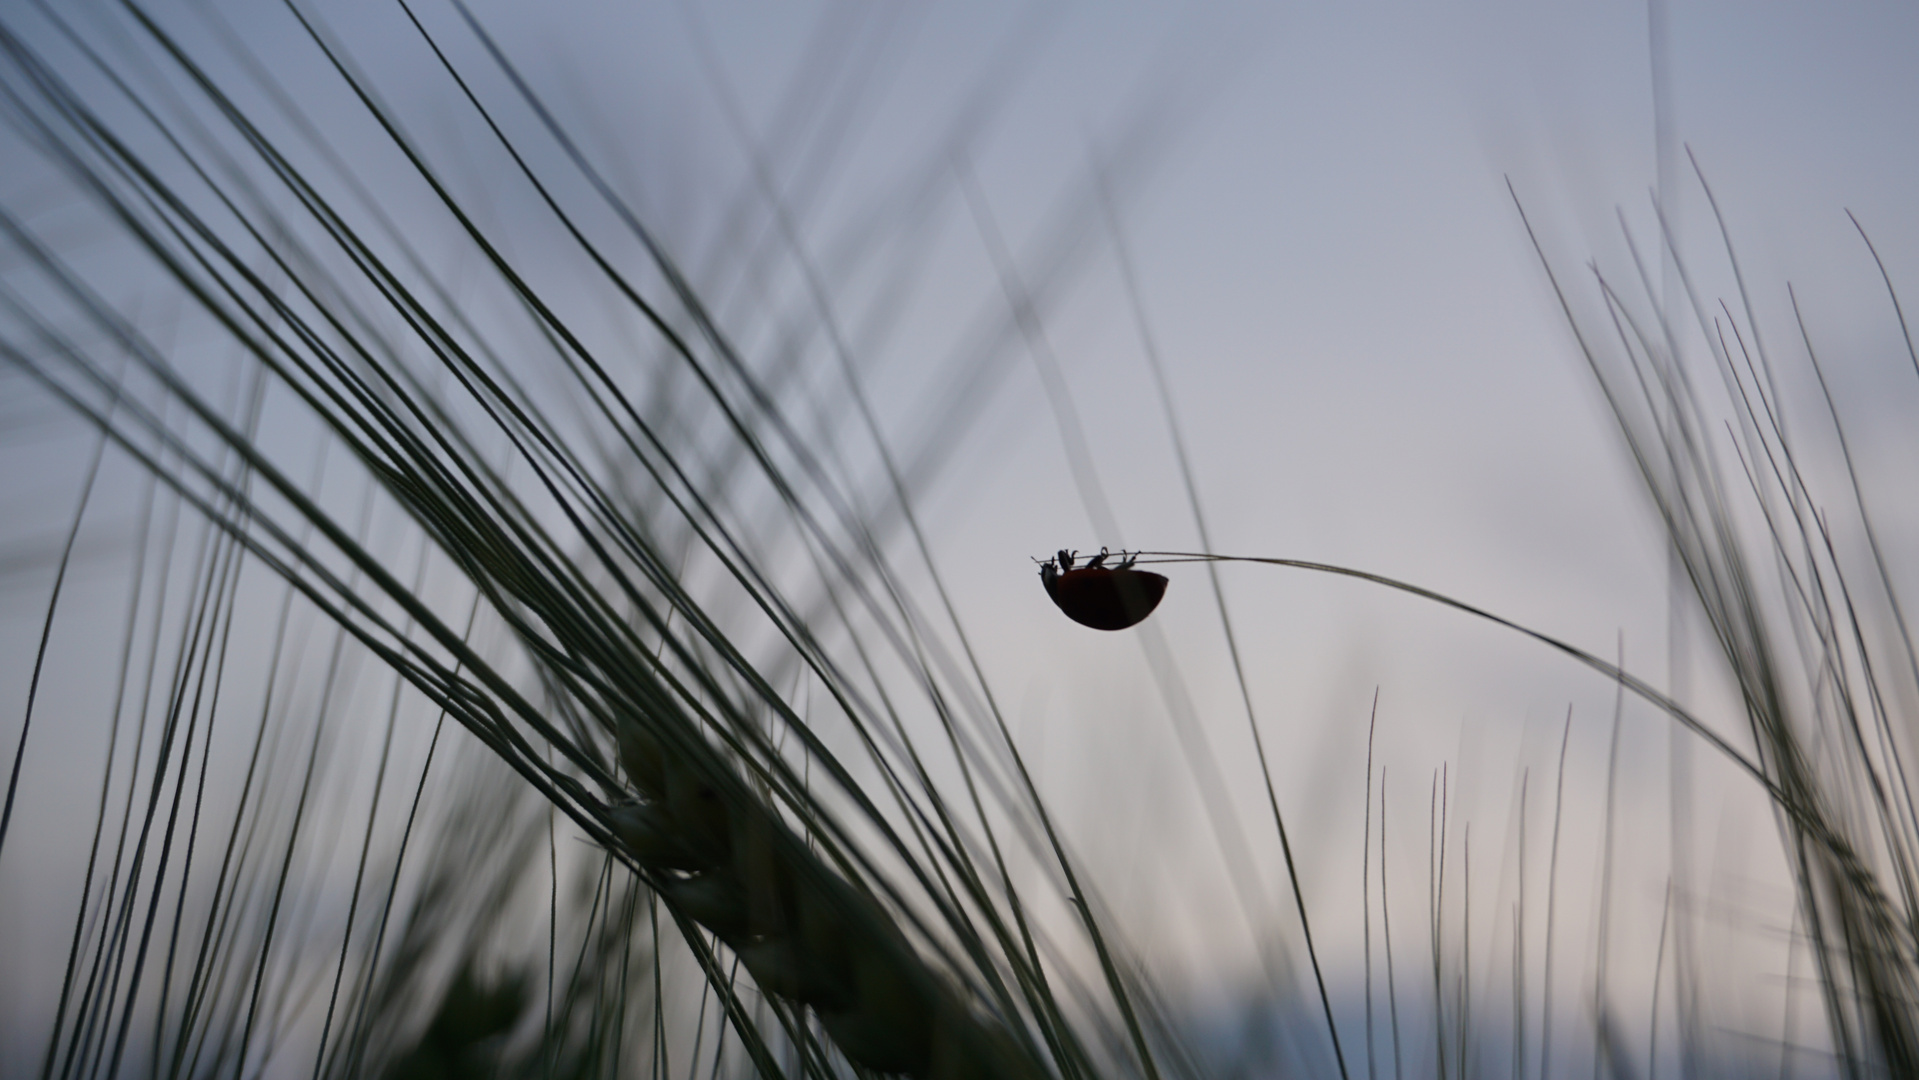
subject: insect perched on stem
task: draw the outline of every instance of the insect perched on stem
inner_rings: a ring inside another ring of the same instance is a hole
[[[1084,566],[1075,567],[1077,552],[1063,549],[1040,565],[1040,576],[1050,598],[1068,617],[1085,626],[1103,630],[1120,630],[1136,625],[1153,612],[1163,597],[1169,580],[1156,573],[1133,569],[1138,554],[1119,553],[1121,561],[1114,568],[1104,565],[1111,554],[1103,547],[1098,555],[1092,556]]]

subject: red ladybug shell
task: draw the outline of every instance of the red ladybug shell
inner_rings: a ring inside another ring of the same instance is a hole
[[[1169,579],[1155,573],[1133,569],[1085,567],[1042,578],[1053,602],[1071,619],[1090,628],[1113,631],[1132,627],[1151,614],[1164,596]]]

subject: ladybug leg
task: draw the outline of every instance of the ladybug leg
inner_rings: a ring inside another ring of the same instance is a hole
[[[1109,556],[1109,551],[1104,547],[1102,547],[1099,554],[1091,558],[1087,565],[1087,569],[1091,569],[1101,567]]]
[[[1117,569],[1122,570],[1130,570],[1134,565],[1138,557],[1138,552],[1128,555],[1123,549],[1121,553],[1122,560]]]
[[[1068,572],[1073,569],[1077,552],[1060,549],[1057,554],[1057,558],[1060,573]]]

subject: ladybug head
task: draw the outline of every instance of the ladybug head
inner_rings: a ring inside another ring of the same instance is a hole
[[[1043,583],[1050,592],[1058,576],[1058,571],[1055,558],[1049,558],[1041,563],[1039,571]]]

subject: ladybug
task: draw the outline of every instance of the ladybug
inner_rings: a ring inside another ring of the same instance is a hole
[[[1169,580],[1160,574],[1133,569],[1137,554],[1129,556],[1122,550],[1118,566],[1106,567],[1109,552],[1103,548],[1083,566],[1075,568],[1077,554],[1063,549],[1040,565],[1040,578],[1050,598],[1068,617],[1085,626],[1112,631],[1134,626],[1153,612],[1163,597]]]

